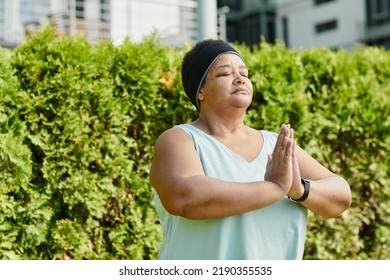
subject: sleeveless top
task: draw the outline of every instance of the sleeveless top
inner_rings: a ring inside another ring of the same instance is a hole
[[[165,210],[155,190],[154,191],[155,204],[163,231],[163,241],[159,250],[159,259],[226,260],[245,260],[266,259],[270,260],[285,259],[302,259],[303,255],[307,221],[307,209],[291,201],[286,197],[269,206],[242,214],[228,217],[203,220],[192,220],[171,214]],[[278,134],[266,131],[261,131],[264,141],[263,147],[257,157],[251,162],[232,151],[219,141],[191,124],[177,125],[186,131],[192,138],[206,175],[212,177],[227,181],[240,182],[263,181],[266,168],[268,154],[272,154]]]

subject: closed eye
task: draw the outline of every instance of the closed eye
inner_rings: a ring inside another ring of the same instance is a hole
[[[225,73],[221,73],[217,76],[228,76],[232,73],[228,72],[223,72]]]

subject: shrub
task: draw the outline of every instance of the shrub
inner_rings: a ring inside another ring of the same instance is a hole
[[[307,259],[389,259],[389,218],[390,208],[389,195],[390,191],[388,147],[390,143],[389,132],[389,116],[388,112],[390,87],[390,52],[374,47],[360,47],[349,53],[342,50],[335,51],[319,48],[308,50],[287,50],[282,44],[272,45],[262,44],[261,48],[254,50],[249,56],[248,65],[253,73],[252,78],[255,90],[253,103],[247,117],[250,124],[276,130],[281,123],[291,123],[295,130],[299,145],[332,171],[345,177],[352,187],[353,199],[352,207],[339,218],[327,220],[309,214],[309,224],[305,255]]]
[[[153,145],[160,133],[175,124],[192,121],[198,113],[183,92],[180,75],[181,60],[188,47],[177,49],[161,45],[153,35],[138,44],[128,40],[118,47],[105,40],[92,47],[82,36],[55,38],[55,32],[49,28],[31,37],[13,53],[0,50],[0,259],[155,259],[162,234],[153,203],[153,194],[147,178],[153,152]],[[353,206],[339,218],[326,220],[310,214],[305,259],[389,259],[389,166],[388,151],[390,71],[389,52],[379,48],[361,47],[350,53],[325,49],[289,50],[280,44],[272,45],[263,43],[252,50],[243,45],[236,45],[247,61],[254,87],[254,100],[246,117],[246,123],[254,127],[276,131],[282,123],[289,122],[295,129],[299,144],[328,168],[346,178],[353,188]]]

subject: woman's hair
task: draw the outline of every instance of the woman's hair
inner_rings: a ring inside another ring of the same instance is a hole
[[[190,100],[196,107],[199,111],[199,104],[198,97],[199,91],[205,79],[206,74],[216,59],[223,53],[231,53],[241,56],[232,46],[223,40],[208,39],[199,42],[184,56],[181,70],[183,86],[186,94]]]

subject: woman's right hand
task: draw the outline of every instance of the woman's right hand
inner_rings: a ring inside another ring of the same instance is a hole
[[[295,143],[293,129],[288,125],[283,124],[279,133],[275,147],[272,154],[268,156],[268,162],[266,167],[265,180],[276,183],[282,189],[285,194],[289,193],[293,180],[293,150]]]

